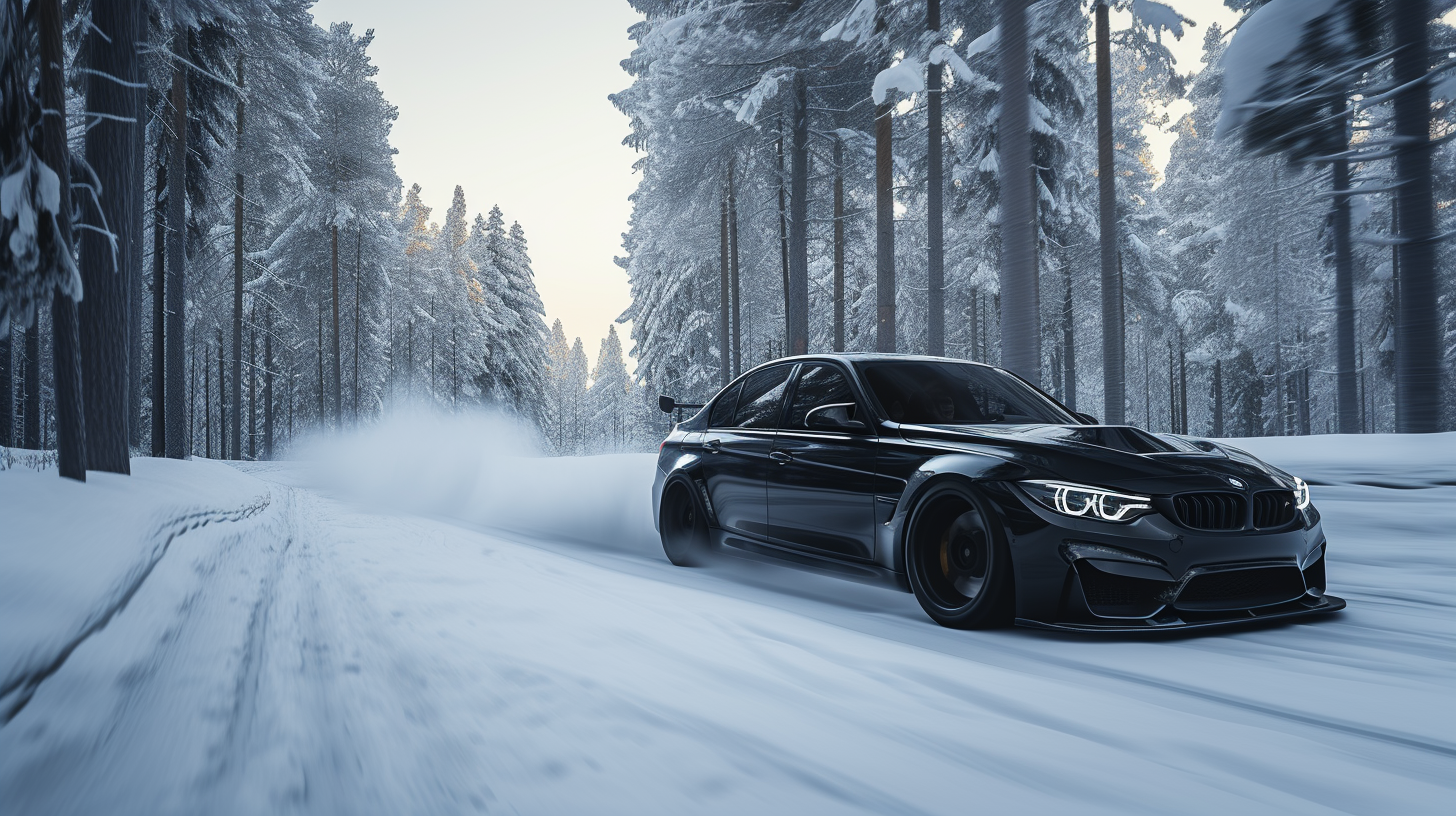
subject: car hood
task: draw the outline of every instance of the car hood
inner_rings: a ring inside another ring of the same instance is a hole
[[[1252,490],[1293,487],[1292,476],[1236,448],[1206,440],[1154,434],[1129,426],[1101,425],[1030,425],[976,426],[901,425],[898,431],[908,443],[995,456],[1025,467],[1029,478],[1056,479],[1161,496],[1193,490]]]

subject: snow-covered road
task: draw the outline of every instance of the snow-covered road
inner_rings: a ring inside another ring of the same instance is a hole
[[[310,464],[252,466],[270,497],[265,511],[192,530],[174,541],[120,612],[72,651],[0,733],[0,813],[897,813],[1449,813],[1456,803],[1456,490],[1437,453],[1433,471],[1411,464],[1427,451],[1388,456],[1311,446],[1278,452],[1323,484],[1314,488],[1331,538],[1330,589],[1351,601],[1347,613],[1307,623],[1178,639],[1144,640],[1071,637],[1027,631],[961,632],[935,628],[910,596],[792,571],[745,565],[681,571],[661,558],[645,510],[652,456],[528,460],[449,482],[460,489],[405,491],[420,475],[392,465],[371,485]]]

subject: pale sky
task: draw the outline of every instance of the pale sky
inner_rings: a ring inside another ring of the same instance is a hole
[[[630,168],[638,155],[622,144],[629,122],[606,98],[630,83],[618,63],[631,53],[626,28],[639,19],[626,0],[320,0],[312,11],[320,26],[347,19],[358,33],[375,28],[371,55],[380,72],[375,76],[387,100],[400,110],[391,136],[398,173],[405,185],[420,184],[433,221],[442,221],[456,184],[463,186],[471,217],[499,203],[508,223],[519,220],[526,233],[537,282],[550,321],[560,317],[569,337],[581,336],[592,365],[609,326],[630,303],[626,273],[614,264],[631,211],[628,199],[638,180]]]

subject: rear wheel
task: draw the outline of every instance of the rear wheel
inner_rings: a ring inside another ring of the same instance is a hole
[[[674,565],[686,567],[702,566],[705,562],[708,546],[708,530],[707,521],[699,502],[686,482],[676,481],[668,486],[664,494],[661,507],[660,532],[664,551],[667,557]]]
[[[906,535],[906,565],[913,592],[927,614],[938,623],[949,628],[968,629],[992,628],[1009,624],[1014,616],[1014,592],[1009,552],[991,506],[970,487],[952,483],[934,487],[918,501],[909,518]]]

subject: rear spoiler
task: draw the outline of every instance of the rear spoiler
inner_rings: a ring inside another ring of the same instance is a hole
[[[677,409],[699,409],[703,408],[705,404],[693,404],[676,402],[673,397],[663,395],[658,397],[658,405],[661,411],[665,413],[671,414]]]

